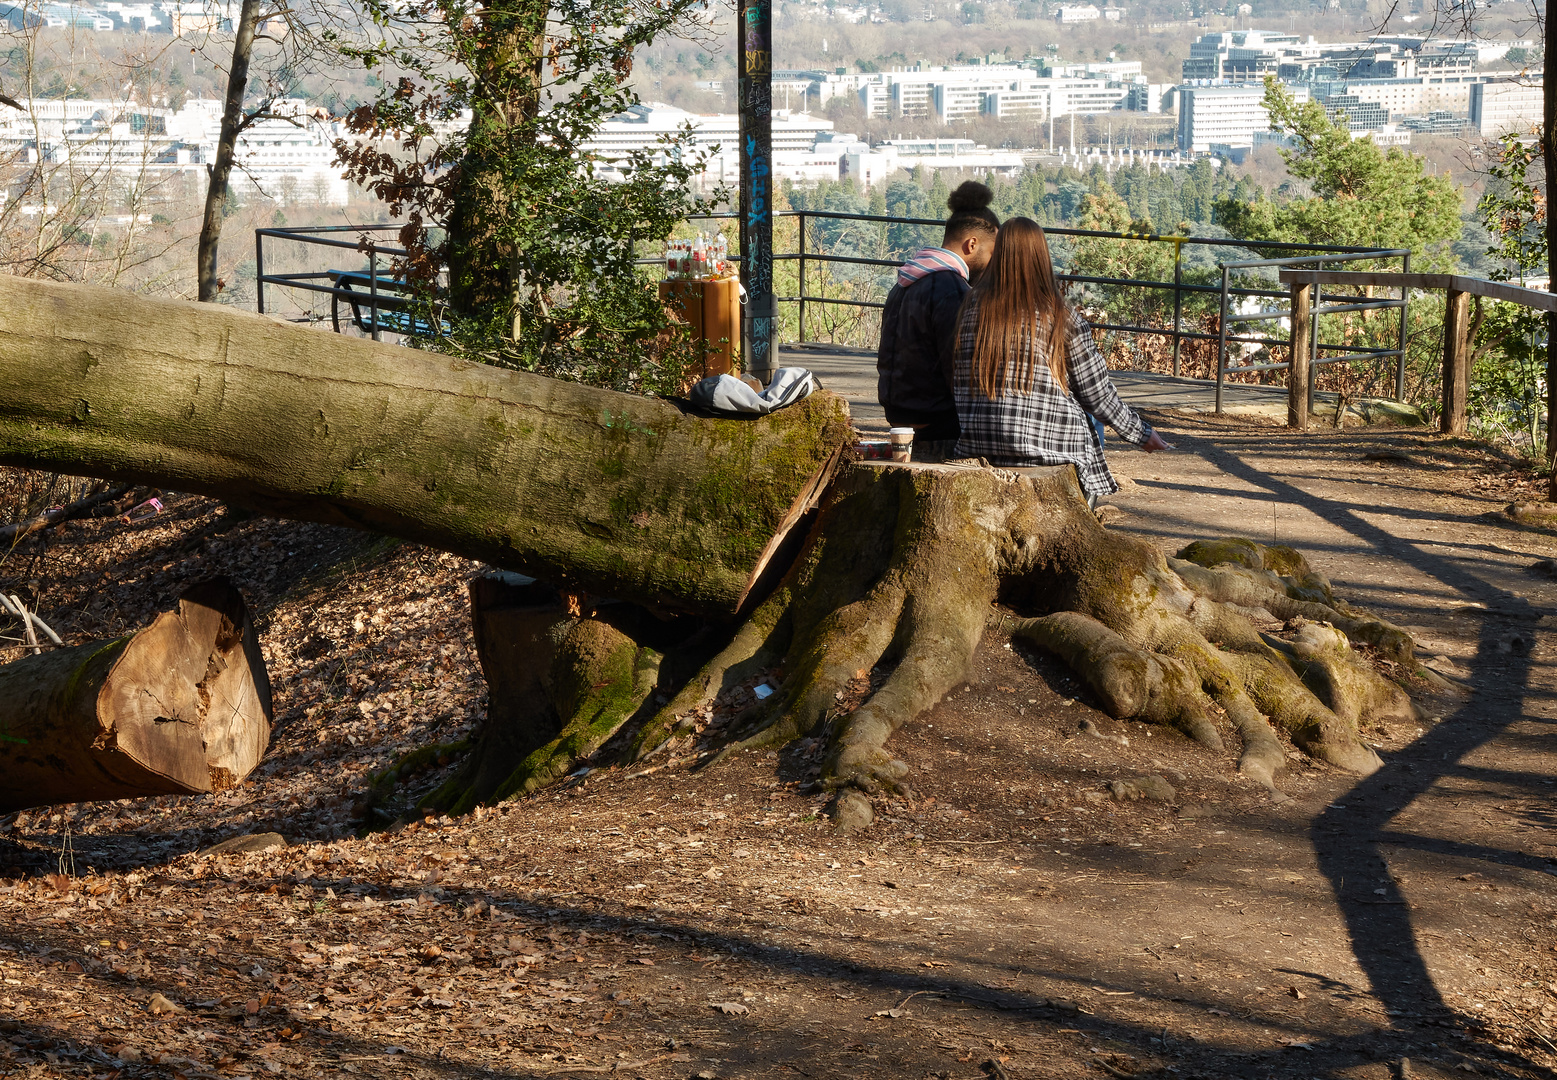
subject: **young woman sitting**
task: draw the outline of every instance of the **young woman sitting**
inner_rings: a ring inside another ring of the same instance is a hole
[[[998,231],[988,268],[963,303],[959,317],[953,388],[961,433],[954,454],[960,458],[980,457],[999,467],[1074,464],[1089,503],[1119,490],[1106,464],[1100,440],[1091,419],[1095,416],[1111,425],[1122,438],[1149,452],[1173,448],[1120,399],[1088,325],[1067,305],[1057,285],[1043,229],[1029,218],[1010,218]]]

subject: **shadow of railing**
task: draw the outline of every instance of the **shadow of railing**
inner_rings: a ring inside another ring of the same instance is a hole
[[[1499,650],[1500,624],[1510,620],[1533,624],[1541,613],[1524,597],[1495,584],[1419,542],[1401,538],[1367,519],[1353,504],[1309,492],[1254,465],[1210,439],[1184,433],[1179,443],[1255,490],[1245,496],[1258,499],[1263,492],[1283,504],[1301,508],[1353,537],[1359,546],[1405,564],[1469,599],[1489,604],[1479,615],[1476,656],[1469,663],[1473,696],[1394,756],[1375,774],[1356,781],[1341,803],[1325,808],[1312,823],[1309,833],[1321,872],[1329,881],[1350,937],[1352,952],[1371,983],[1372,991],[1392,1016],[1454,1015],[1472,1024],[1476,1018],[1457,1013],[1436,984],[1419,942],[1408,899],[1390,874],[1372,876],[1363,890],[1357,875],[1358,866],[1387,867],[1389,850],[1406,848],[1557,877],[1554,861],[1507,848],[1392,828],[1401,812],[1443,780],[1486,771],[1461,763],[1470,755],[1507,735],[1511,726],[1524,720],[1521,703],[1542,693],[1531,686],[1532,657]],[[1497,781],[1549,794],[1546,776],[1509,770]],[[1261,435],[1260,452],[1280,454],[1280,440]]]

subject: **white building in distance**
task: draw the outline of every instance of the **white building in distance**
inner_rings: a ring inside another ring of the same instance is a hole
[[[843,178],[852,178],[864,186],[881,185],[899,171],[918,167],[959,171],[991,172],[1008,176],[1017,174],[1024,167],[1021,154],[1014,151],[991,150],[968,139],[903,139],[888,140],[862,152],[852,151],[843,158],[841,174]]]
[[[1038,75],[1033,69],[1015,65],[990,65],[974,67],[881,73],[882,79],[862,85],[858,93],[866,114],[874,118],[935,118],[946,124],[982,115],[1003,119],[1046,119],[1051,115],[1106,113],[1123,106],[1131,82],[1121,78],[1074,74]]]
[[[1112,6],[1106,6],[1100,10],[1094,3],[1083,5],[1062,5],[1056,9],[1055,20],[1063,24],[1072,24],[1102,20],[1116,22],[1121,21],[1126,9]]]
[[[1269,117],[1263,105],[1265,89],[1263,83],[1213,86],[1181,86],[1178,91],[1178,148],[1185,153],[1210,152],[1213,146],[1232,148],[1252,146],[1255,133],[1269,131]],[[1292,87],[1293,94],[1300,102],[1308,99],[1308,90],[1303,87]]]
[[[1508,133],[1527,134],[1540,125],[1543,115],[1543,76],[1539,74],[1524,79],[1482,83],[1471,86],[1469,109],[1471,124],[1484,138],[1496,138]]]
[[[604,123],[599,131],[580,148],[604,161],[621,161],[636,152],[655,153],[689,126],[692,130],[692,149],[703,152],[739,151],[739,117],[735,114],[696,114],[660,102],[647,102],[633,106]],[[833,132],[833,122],[804,113],[775,110],[772,114],[772,148],[775,154],[784,151],[811,151],[821,134]]]
[[[773,177],[809,187],[820,181],[852,178],[866,185],[879,184],[898,171],[920,167],[958,171],[990,171],[1009,176],[1022,168],[1021,154],[1011,151],[992,151],[967,139],[945,138],[888,140],[872,147],[849,133],[834,131],[832,123],[802,113],[773,112],[773,150],[770,172]],[[707,156],[698,180],[704,191],[714,185],[735,186],[741,177],[737,114],[694,114],[660,103],[643,103],[617,116],[582,147],[596,157],[596,168],[607,176],[632,153],[645,152],[655,157],[665,152],[662,139],[692,125],[694,150]]]
[[[835,98],[855,96],[869,117],[883,119],[940,119],[944,124],[979,115],[1005,119],[1046,119],[1052,110],[1058,115],[1100,113],[1123,107],[1130,85],[1145,81],[1140,61],[1112,61],[1069,65],[1003,63],[945,66],[918,65],[880,72],[782,70],[774,73],[774,102],[799,100],[809,108],[819,108]]]
[[[272,103],[273,118],[258,121],[238,136],[232,185],[241,194],[247,190],[284,204],[304,202],[332,205],[346,205],[350,187],[334,163],[334,142],[345,133],[322,109],[311,110],[305,99],[289,98]],[[220,133],[222,102],[212,99],[194,98],[169,120],[169,133],[188,145],[200,147],[202,161],[213,160]]]
[[[176,111],[133,101],[35,99],[23,102],[24,110],[0,109],[0,154],[28,163],[49,163],[116,175],[127,183],[140,184],[182,172],[204,178],[219,142],[222,102],[196,97]],[[350,188],[334,161],[334,142],[345,134],[339,125],[300,99],[283,99],[272,104],[274,118],[258,121],[239,137],[231,183],[238,198],[257,196],[288,205],[303,203],[346,205]]]

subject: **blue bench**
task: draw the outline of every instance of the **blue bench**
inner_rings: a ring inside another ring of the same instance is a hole
[[[341,331],[341,306],[343,302],[351,309],[351,322],[370,337],[376,331],[408,335],[433,336],[447,333],[448,325],[440,321],[436,326],[424,317],[425,303],[412,296],[406,283],[400,279],[380,275],[377,279],[376,316],[375,321],[374,277],[366,271],[329,270],[328,274],[332,282],[332,322],[335,332]]]

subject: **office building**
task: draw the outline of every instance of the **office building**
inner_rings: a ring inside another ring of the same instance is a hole
[[[1252,147],[1255,133],[1269,131],[1269,117],[1263,105],[1265,87],[1262,83],[1218,86],[1181,86],[1178,91],[1178,146],[1182,153],[1210,152],[1214,143],[1226,147]],[[1307,100],[1308,90],[1299,86],[1293,92],[1301,100]]]
[[[1543,114],[1543,77],[1539,74],[1525,79],[1511,79],[1475,84],[1470,89],[1470,126],[1483,137],[1496,138],[1508,133],[1528,133],[1539,127]]]

